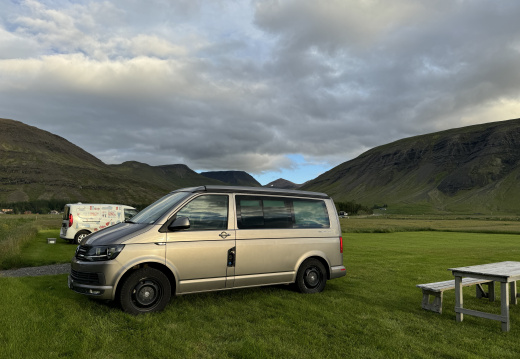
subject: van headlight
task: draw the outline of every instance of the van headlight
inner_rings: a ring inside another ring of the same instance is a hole
[[[124,244],[120,244],[116,245],[104,245],[89,247],[83,255],[82,254],[82,259],[88,261],[103,261],[115,259],[117,257],[124,247]]]

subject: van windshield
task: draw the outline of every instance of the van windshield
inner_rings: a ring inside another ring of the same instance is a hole
[[[147,207],[130,219],[129,222],[133,223],[148,224],[153,224],[176,204],[184,199],[190,195],[191,195],[191,192],[173,192],[161,198],[152,204]]]

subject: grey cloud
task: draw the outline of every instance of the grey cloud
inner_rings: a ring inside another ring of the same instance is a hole
[[[385,6],[375,2],[371,13],[376,19],[386,18],[400,8],[409,10],[381,27],[370,23],[357,29],[349,22],[354,14],[366,19],[362,6],[351,6],[344,2],[330,23],[323,20],[324,8],[331,3],[292,2],[281,4],[273,2],[257,13],[256,21],[259,25],[281,37],[276,54],[275,71],[282,74],[295,74],[295,82],[304,83],[310,78],[319,87],[305,86],[294,97],[287,100],[303,104],[306,114],[313,114],[318,121],[323,115],[321,103],[332,103],[337,95],[345,106],[327,107],[327,119],[358,118],[380,124],[377,136],[371,144],[376,145],[395,138],[438,129],[431,123],[448,117],[451,127],[456,114],[485,102],[492,102],[502,97],[518,98],[516,75],[503,77],[513,86],[502,86],[501,74],[518,73],[518,61],[509,61],[510,54],[517,59],[518,51],[511,48],[511,43],[518,43],[518,25],[514,19],[519,13],[519,7],[510,1],[492,10],[487,2],[434,2],[415,2],[392,2]],[[291,66],[295,58],[300,58],[300,64],[308,62],[311,53],[318,51],[324,59],[311,70]],[[358,98],[351,93],[339,91],[338,84],[349,84],[348,89],[357,88]],[[323,102],[315,98],[320,92],[326,94]],[[346,133],[352,123],[346,120],[344,129]],[[344,23],[337,21],[338,16],[344,16]],[[336,70],[340,76],[329,76]],[[484,88],[487,83],[494,84],[488,89]],[[488,121],[498,120],[506,118],[493,118]],[[493,74],[493,69],[503,69]]]
[[[484,1],[334,1],[320,2],[309,0],[240,2],[156,1],[150,2],[118,0],[110,2],[73,2],[60,9],[31,0],[23,7],[11,6],[11,16],[0,15],[0,49],[8,49],[9,56],[0,56],[0,107],[4,112],[1,117],[10,117],[61,135],[109,163],[136,160],[154,165],[182,162],[201,170],[235,169],[258,173],[297,166],[287,155],[300,154],[309,160],[332,165],[345,161],[372,147],[408,136],[465,125],[484,120],[479,113],[486,109],[487,121],[506,120],[500,101],[507,101],[511,109],[520,108],[520,30],[517,19],[520,14],[520,3],[509,0],[494,4]]]

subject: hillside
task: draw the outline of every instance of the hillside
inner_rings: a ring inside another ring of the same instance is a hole
[[[388,206],[388,213],[451,213],[520,214],[520,119],[471,126],[407,138],[374,148],[302,185],[301,189],[328,193],[337,201],[355,201],[366,206]],[[65,139],[34,127],[12,120],[0,119],[0,203],[7,203],[42,200],[47,201],[117,202],[128,204],[146,204],[177,188],[208,184],[261,186],[251,175],[241,171],[222,171],[199,174],[182,164],[154,166],[132,161],[117,165],[108,165]],[[280,179],[268,185],[279,186],[293,186],[290,182]]]
[[[352,160],[339,165],[304,185],[302,189],[326,192],[336,200],[355,201],[369,206],[387,204],[390,211],[414,213],[436,212],[484,213],[488,214],[495,213],[520,214],[520,119],[471,126],[408,138],[371,149]]]
[[[20,122],[6,119],[0,119],[0,203],[8,203],[40,200],[51,201],[114,202],[132,204],[146,204],[175,189],[187,186],[222,183],[199,175],[184,165],[152,166],[135,162],[129,162],[119,165],[106,165],[100,160],[63,138]]]
[[[262,185],[245,171],[211,171],[209,172],[205,172],[199,173],[203,176],[211,179],[216,180],[223,182],[228,185],[239,186],[244,186],[259,187]]]

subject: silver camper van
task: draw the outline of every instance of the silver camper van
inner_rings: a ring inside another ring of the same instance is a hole
[[[343,245],[337,212],[332,199],[323,193],[255,187],[202,186],[177,190],[161,198],[127,221],[92,234],[82,240],[72,260],[68,284],[69,288],[79,293],[105,300],[117,300],[124,311],[135,314],[162,310],[173,295],[268,285],[294,283],[302,293],[317,293],[323,290],[327,280],[346,276],[346,271],[343,262]]]

